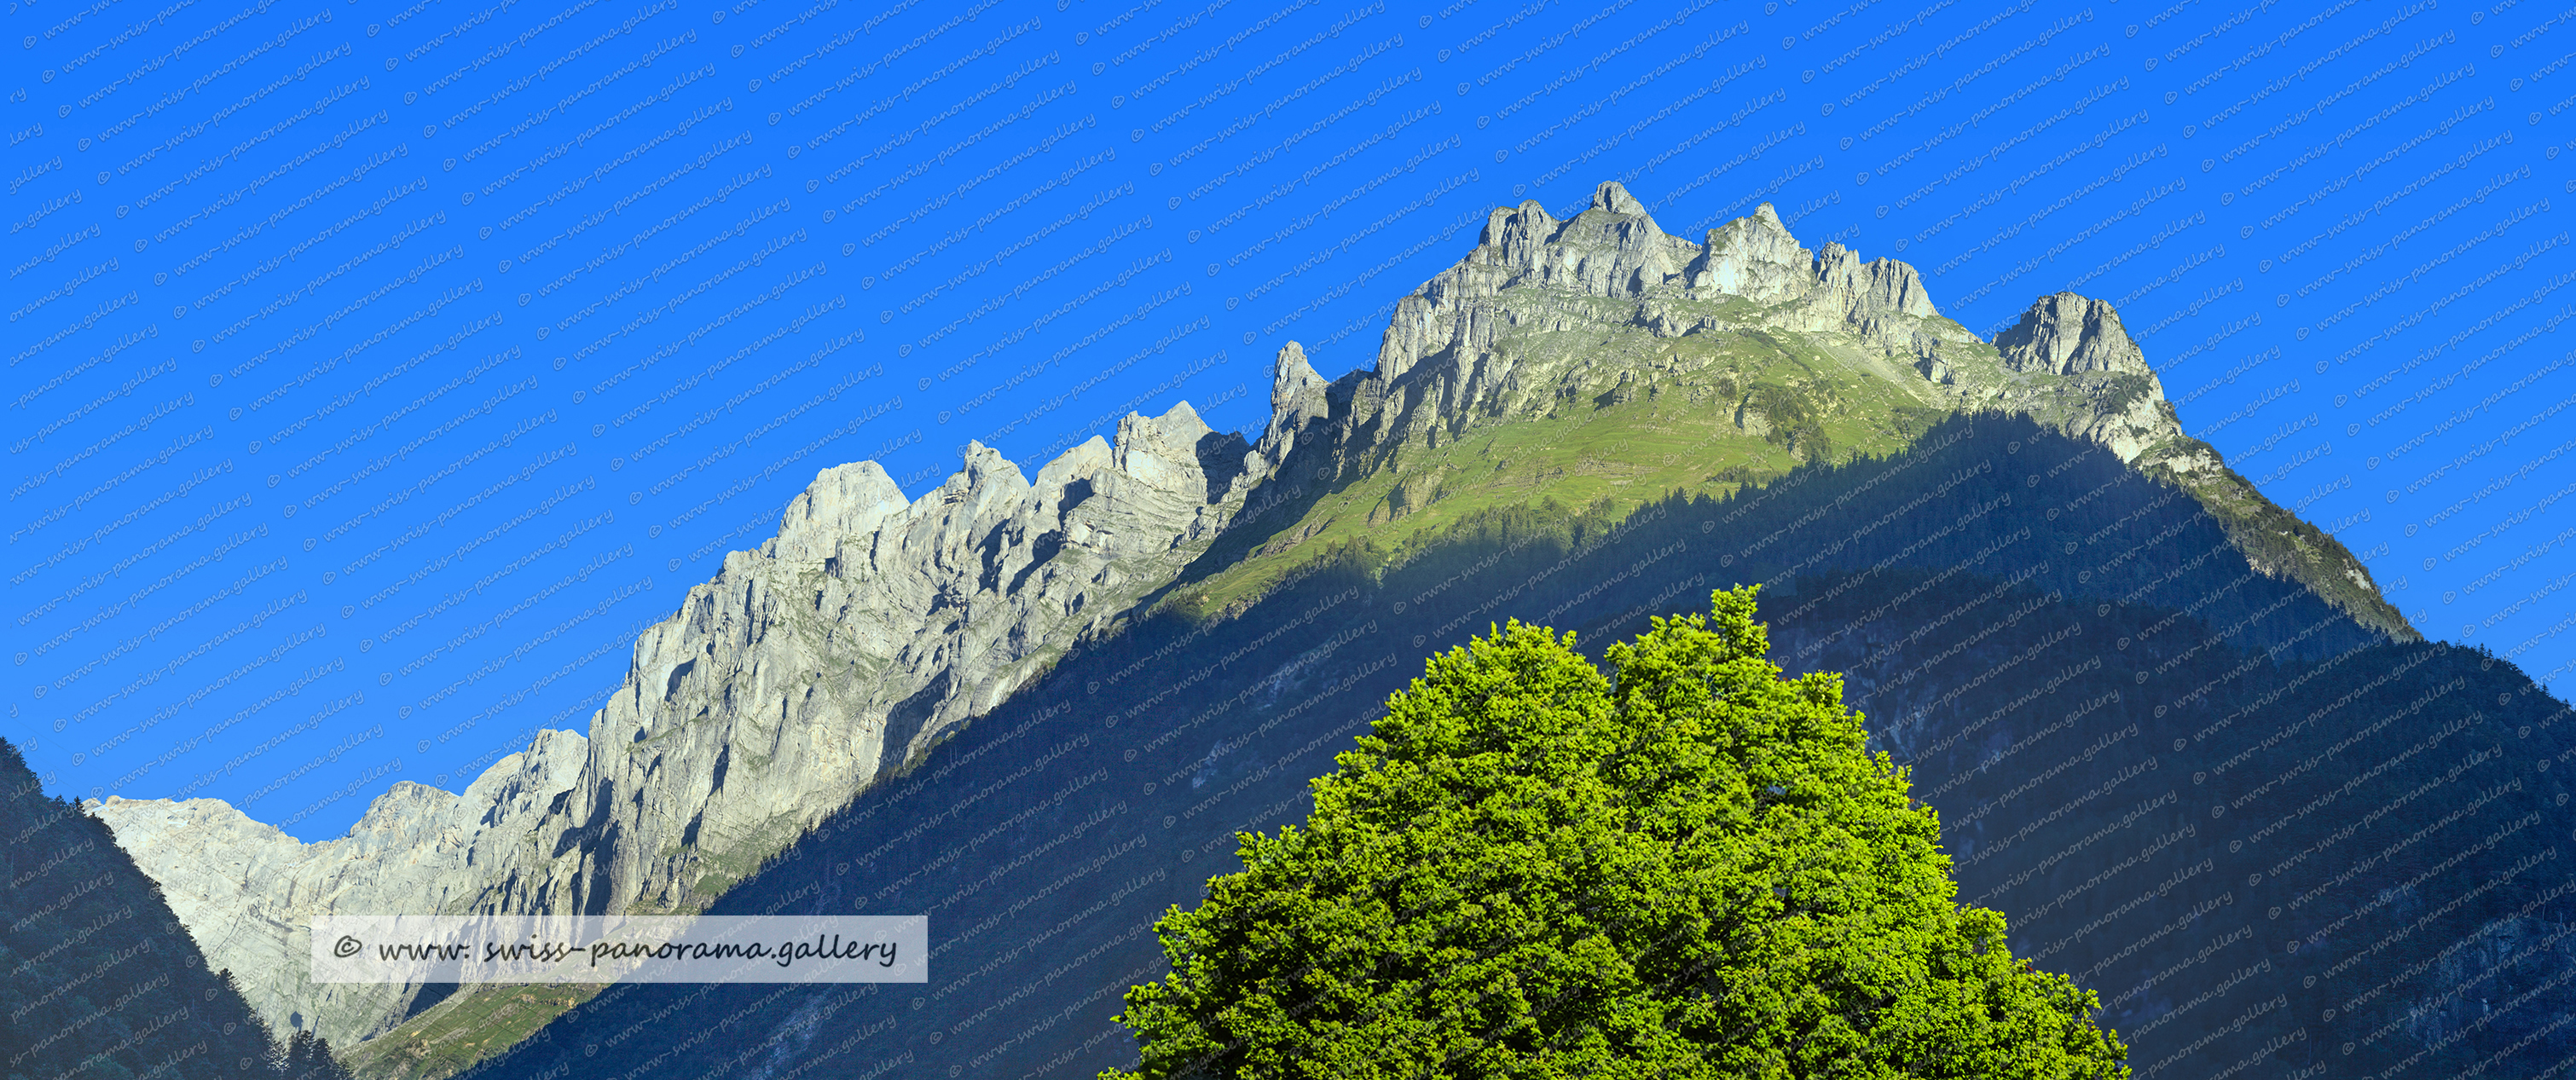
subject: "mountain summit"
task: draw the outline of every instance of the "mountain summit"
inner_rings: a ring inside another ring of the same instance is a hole
[[[1185,402],[1070,449],[1029,476],[993,449],[970,443],[961,469],[935,490],[907,497],[874,461],[827,468],[786,507],[777,537],[739,553],[636,640],[628,673],[582,734],[546,731],[455,794],[407,782],[378,798],[348,836],[306,845],[218,800],[110,800],[98,808],[216,966],[246,973],[243,993],[274,1028],[313,1028],[343,1046],[384,1035],[431,1002],[417,986],[315,985],[305,978],[310,918],[330,913],[571,913],[696,911],[877,781],[910,768],[968,720],[994,709],[1081,643],[1112,636],[1153,610],[1213,619],[1241,609],[1328,551],[1369,544],[1388,562],[1477,511],[1550,503],[1617,515],[1675,491],[1735,494],[1817,464],[1901,451],[1942,419],[1964,413],[2023,413],[2191,493],[2260,571],[2304,583],[2368,629],[2404,641],[2416,637],[2343,546],[2274,505],[2182,429],[2157,377],[2109,304],[2067,293],[2043,297],[1991,344],[1938,312],[1913,266],[1831,244],[1802,248],[1767,203],[1694,242],[1665,234],[1639,200],[1612,181],[1575,217],[1558,221],[1534,201],[1492,211],[1473,251],[1399,301],[1372,366],[1326,381],[1294,341],[1275,356],[1271,418],[1256,444],[1210,429]]]
[[[1280,469],[1290,447],[1317,455],[1320,473],[1291,467],[1289,480],[1340,488],[1310,496],[1305,516],[1284,524],[1267,509],[1240,523],[1216,552],[1282,554],[1315,539],[1400,546],[1430,523],[1398,521],[1446,499],[1457,512],[1546,498],[1622,511],[1673,490],[1732,489],[1782,476],[1796,464],[1894,452],[1943,415],[2017,413],[2104,448],[2146,474],[2182,488],[2213,513],[2260,571],[2304,583],[2367,628],[2403,641],[2419,637],[2340,542],[2270,502],[2205,443],[2186,435],[2157,375],[2109,303],[2065,292],[2041,297],[1991,343],[1937,312],[1915,268],[1892,258],[1866,260],[1837,242],[1812,251],[1798,244],[1768,202],[1692,242],[1665,234],[1635,197],[1616,181],[1599,184],[1588,210],[1559,221],[1533,200],[1492,211],[1473,251],[1398,303],[1373,365],[1324,384],[1295,342],[1280,351],[1262,460]],[[1241,600],[1285,570],[1256,558],[1209,568],[1208,596]],[[1626,412],[1602,408],[1640,399],[1677,404]],[[1457,446],[1472,428],[1492,435],[1480,449]]]
[[[2320,593],[2382,604],[2354,563],[2182,436],[2154,371],[2112,307],[2073,294],[2042,297],[2000,341],[1982,341],[1941,316],[1904,263],[1804,248],[1760,208],[1696,244],[1668,236],[1618,187],[1566,221],[1530,204],[1496,211],[1468,256],[1400,301],[1374,363],[1327,381],[1334,359],[1283,344],[1273,368],[1273,413],[1244,461],[1244,502],[1180,572],[946,743],[902,782],[876,784],[716,901],[721,913],[924,912],[942,924],[936,982],[915,996],[630,985],[575,1008],[476,1075],[517,1080],[586,1073],[889,1068],[993,1076],[1088,1075],[1137,1062],[1111,1021],[1125,990],[1170,969],[1151,932],[1158,915],[1201,902],[1233,861],[1285,844],[1313,789],[1425,662],[1509,619],[1616,641],[1717,587],[1753,581],[1782,667],[1828,675],[1937,818],[1961,900],[2006,913],[2015,953],[2092,991],[2146,1072],[2301,1068],[2326,1054],[2364,1072],[2481,1069],[2534,1046],[2573,1010],[2564,942],[2576,914],[2543,868],[2566,785],[2531,762],[2573,758],[2566,707],[2496,656],[2373,629]],[[461,1010],[404,1025],[414,1046],[515,1037]],[[728,1018],[721,1038],[650,1030],[680,1009]],[[1433,988],[1424,1010],[1449,1008],[1437,970],[1380,969],[1384,984]],[[1475,900],[1432,889],[1402,906]]]

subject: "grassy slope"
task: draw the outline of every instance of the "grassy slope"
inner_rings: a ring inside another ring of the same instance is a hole
[[[607,988],[599,984],[498,984],[466,987],[384,1035],[341,1051],[338,1056],[356,1075],[374,1080],[435,1080],[452,1075],[529,1037],[552,1019]]]
[[[1227,563],[1171,593],[1167,601],[1193,616],[1209,615],[1257,596],[1300,567],[1356,548],[1372,569],[1398,564],[1488,512],[1527,507],[1607,522],[1671,492],[1722,494],[1776,477],[1808,459],[1893,454],[1939,418],[1907,390],[1823,354],[1797,337],[1756,331],[1660,339],[1630,328],[1588,327],[1521,335],[1506,346],[1527,355],[1644,353],[1653,359],[1626,367],[1641,374],[1625,386],[1604,378],[1565,394],[1545,416],[1483,421],[1460,435],[1395,448],[1384,466],[1318,498],[1300,517],[1232,539]]]
[[[2174,458],[2203,453],[2215,458],[2215,451],[2197,439],[2179,438],[2145,452],[2136,463],[2147,475],[2183,488],[2220,520],[2232,540],[2258,569],[2292,575],[2358,621],[2402,641],[2419,639],[2416,630],[2381,592],[2365,566],[2337,538],[2267,498],[2232,467],[2182,471],[2165,464]]]

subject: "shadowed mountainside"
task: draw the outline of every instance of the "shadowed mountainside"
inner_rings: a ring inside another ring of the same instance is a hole
[[[346,1075],[309,1036],[284,1047],[257,1020],[227,971],[212,971],[155,884],[135,866],[108,825],[69,800],[48,797],[17,746],[0,738],[0,866],[7,883],[0,891],[0,1017],[0,1074],[13,1080],[156,1076],[184,1080],[280,1075],[301,1080],[323,1080]]]
[[[2576,755],[2576,714],[2490,655],[2370,633],[2302,586],[2255,571],[2213,515],[2091,445],[2013,418],[1955,419],[1930,429],[1913,452],[1814,468],[1733,498],[1663,498],[1620,518],[1502,510],[1446,526],[1424,555],[1380,574],[1347,548],[1227,619],[1198,622],[1170,612],[1073,655],[902,779],[868,792],[716,903],[731,913],[927,912],[933,925],[932,983],[912,987],[617,986],[467,1075],[529,1078],[563,1067],[634,1076],[937,1075],[1066,1076],[1135,1061],[1134,1041],[1112,1022],[1127,986],[1165,971],[1151,922],[1228,869],[1237,830],[1275,831],[1307,813],[1306,778],[1321,774],[1431,652],[1514,616],[1613,641],[1734,581],[1764,581],[1775,659],[1792,671],[1839,670],[1874,739],[1942,816],[1962,900],[1997,907],[2011,918],[2016,949],[2098,991],[2141,1076],[2335,1063],[2359,1076],[2401,1064],[2442,1076],[2493,1057],[2519,1068],[2550,1059],[2555,1019],[2576,1013],[2576,903],[2562,862],[2564,769]]]

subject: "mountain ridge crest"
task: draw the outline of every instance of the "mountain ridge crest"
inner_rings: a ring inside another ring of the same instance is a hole
[[[276,1029],[298,1015],[342,1045],[389,1031],[413,1009],[422,987],[316,986],[301,979],[311,916],[427,905],[447,914],[694,910],[877,779],[907,769],[960,724],[998,704],[1080,642],[1112,633],[1153,604],[1236,525],[1271,528],[1263,502],[1274,481],[1351,482],[1495,422],[1554,414],[1597,386],[1613,402],[1689,376],[1679,342],[1792,337],[1815,359],[1848,365],[1925,411],[2023,411],[2147,470],[2218,485],[2233,475],[2206,445],[2185,437],[2154,373],[2108,303],[2065,292],[2042,297],[1991,344],[1939,314],[1911,264],[1799,244],[1767,201],[1692,242],[1666,234],[1632,193],[1610,180],[1576,216],[1558,220],[1532,200],[1492,210],[1473,250],[1399,301],[1371,365],[1325,380],[1295,340],[1281,346],[1272,365],[1271,416],[1256,442],[1212,429],[1185,400],[1156,416],[1127,413],[1112,440],[1094,436],[1030,471],[977,440],[946,482],[909,497],[873,459],[824,469],[783,508],[778,532],[755,549],[727,553],[712,581],[690,587],[675,613],[637,635],[627,672],[583,732],[547,729],[452,793],[404,780],[376,799],[346,835],[306,844],[220,800],[107,800],[101,808],[213,961],[249,973],[243,992]],[[1628,360],[1543,355],[1526,342],[1607,327],[1648,348]],[[1748,400],[1732,405],[1731,423],[1755,440],[1785,427],[1786,415]],[[1438,486],[1394,493],[1396,514],[1437,502]]]

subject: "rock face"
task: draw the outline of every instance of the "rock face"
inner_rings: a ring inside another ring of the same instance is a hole
[[[2015,326],[1999,334],[1994,341],[2007,367],[2015,371],[2033,371],[2062,375],[2098,371],[2114,371],[2153,376],[2139,348],[2129,338],[2110,304],[2063,291],[2037,300]]]
[[[2049,380],[2014,379],[1998,397],[2011,407],[2043,417],[2074,436],[2098,442],[2132,464],[2152,448],[2185,438],[2156,374],[2122,326],[2116,311],[2105,302],[2063,292],[2038,298],[2013,327],[1996,336],[1995,345],[2005,371],[2017,375],[2058,376]]]
[[[1707,233],[1701,256],[1694,260],[1688,270],[1687,284],[1692,288],[1739,296],[1766,305],[1794,299],[1806,292],[1811,257],[1785,228],[1770,203],[1764,202],[1752,216],[1736,219]]]
[[[1283,347],[1276,358],[1271,396],[1272,416],[1261,443],[1261,455],[1273,468],[1295,449],[1297,438],[1310,422],[1328,418],[1330,410],[1327,395],[1328,384],[1310,365],[1300,345],[1292,340]]]
[[[404,780],[394,784],[344,837],[307,845],[219,800],[109,800],[92,808],[116,830],[120,843],[155,881],[214,969],[231,969],[246,999],[276,1033],[304,1027],[343,1044],[399,1018],[419,988],[368,984],[312,984],[302,977],[309,968],[309,920],[316,915],[479,910],[470,903],[495,883],[475,868],[528,865],[534,829],[580,779],[589,742],[574,732],[541,731],[528,750],[501,758],[459,795]]]
[[[873,461],[824,470],[784,511],[779,534],[756,551],[730,552],[713,581],[688,590],[675,616],[640,633],[624,683],[591,720],[589,735],[545,731],[527,751],[504,758],[458,795],[403,782],[379,798],[347,837],[306,845],[218,800],[111,800],[99,807],[217,966],[240,974],[246,996],[274,1028],[309,1027],[344,1045],[399,1023],[420,988],[308,983],[309,919],[320,914],[405,912],[562,914],[694,910],[876,778],[902,768],[971,715],[994,706],[1080,638],[1103,630],[1206,545],[1266,471],[1239,436],[1214,432],[1184,403],[1160,417],[1127,416],[1113,445],[1096,437],[1045,465],[1033,481],[993,449],[970,443],[961,472],[911,501]]]
[[[1473,251],[1399,301],[1372,367],[1326,382],[1291,342],[1276,357],[1269,424],[1257,446],[1209,429],[1186,404],[1071,449],[1029,477],[994,450],[970,443],[962,469],[936,489],[909,500],[874,462],[827,469],[787,507],[775,539],[727,557],[713,580],[689,590],[674,616],[639,635],[625,680],[581,735],[550,731],[455,795],[405,783],[380,798],[347,837],[305,846],[217,801],[111,801],[101,808],[215,964],[245,974],[246,995],[274,1027],[309,1026],[345,1045],[399,1023],[419,987],[317,987],[303,979],[309,918],[326,913],[580,913],[694,910],[875,780],[903,769],[966,720],[995,707],[1080,640],[1114,630],[1218,537],[1273,475],[1322,482],[1362,475],[1477,424],[1552,413],[1577,400],[1631,401],[1685,363],[1671,343],[1691,335],[1794,336],[1805,357],[1882,377],[1923,411],[2016,411],[2197,484],[2194,495],[2279,511],[2181,430],[2160,385],[2108,304],[2066,293],[2044,298],[1994,345],[1937,313],[1913,267],[1833,245],[1803,249],[1767,203],[1693,242],[1666,235],[1634,196],[1612,181],[1573,219],[1556,220],[1534,201],[1493,211]],[[2339,544],[2321,542],[2257,565],[2304,580],[2388,634],[2414,636]],[[1742,395],[1705,404],[1756,437],[1795,422]],[[1400,518],[1441,497],[1437,478],[1405,477],[1369,520]],[[1609,328],[1625,334],[1619,347],[1535,348],[1536,334]]]
[[[1540,356],[1504,344],[1512,335],[1606,325],[1643,328],[1658,336],[1792,331],[1845,362],[1903,385],[1921,407],[1947,411],[1986,408],[2024,412],[2134,459],[2148,447],[2182,434],[2159,385],[2107,304],[2068,294],[2042,299],[2024,320],[2019,359],[2009,358],[1936,310],[1916,269],[1896,259],[1867,259],[1836,242],[1814,251],[1800,246],[1767,202],[1694,243],[1664,234],[1638,200],[1615,181],[1600,184],[1588,209],[1570,219],[1556,220],[1535,201],[1493,210],[1473,252],[1399,302],[1371,371],[1353,371],[1330,386],[1331,425],[1303,436],[1304,443],[1331,442],[1338,476],[1365,472],[1398,447],[1494,418],[1542,414],[1580,389],[1606,384],[1612,402],[1632,393],[1638,358],[1618,355]],[[1312,418],[1300,353],[1274,393],[1274,410],[1294,398],[1300,425]],[[1748,403],[1735,404],[1739,427],[1768,433],[1773,420]]]

